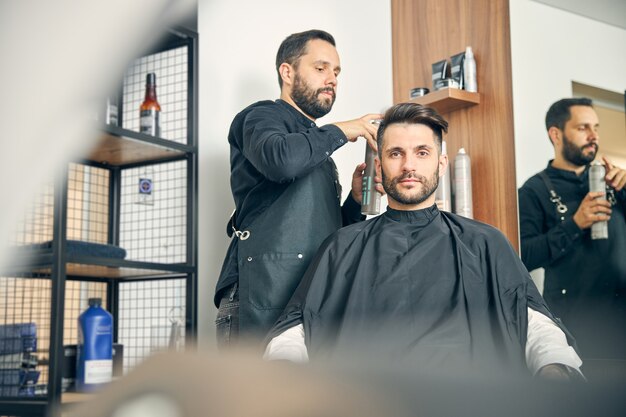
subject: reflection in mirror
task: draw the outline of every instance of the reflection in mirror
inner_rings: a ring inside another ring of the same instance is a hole
[[[542,287],[543,296],[553,313],[562,320],[577,339],[581,356],[593,374],[602,375],[611,367],[626,375],[626,275],[626,205],[626,142],[625,119],[621,95],[574,82],[572,98],[558,100],[549,107],[545,117],[545,127],[553,149],[553,158],[545,168],[525,181],[519,191],[519,207],[521,254],[524,263]],[[543,281],[537,269],[543,269],[546,277]],[[595,233],[600,226],[609,233]]]

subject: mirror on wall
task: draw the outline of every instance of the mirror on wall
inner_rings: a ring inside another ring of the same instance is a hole
[[[600,122],[600,142],[598,155],[596,160],[600,159],[602,155],[607,156],[615,165],[626,168],[626,115],[624,105],[625,96],[619,93],[596,87],[583,83],[572,81],[572,97],[585,97],[593,100],[595,110]],[[544,283],[544,271],[542,267],[531,271],[531,276],[542,294],[543,293]]]

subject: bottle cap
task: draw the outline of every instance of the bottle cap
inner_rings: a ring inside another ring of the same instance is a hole
[[[156,74],[154,73],[148,73],[146,76],[146,84],[152,85],[156,84]]]
[[[88,305],[91,306],[101,306],[102,302],[102,299],[100,298],[89,298],[88,301]]]
[[[466,152],[464,148],[463,147],[458,150],[458,154],[466,154]]]

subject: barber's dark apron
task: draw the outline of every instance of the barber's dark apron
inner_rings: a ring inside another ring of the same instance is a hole
[[[263,337],[274,323],[288,302],[300,281],[307,267],[324,239],[341,227],[340,190],[334,162],[328,159],[308,175],[291,183],[274,203],[244,229],[250,233],[248,239],[238,241],[239,296],[240,304],[240,333],[242,337]]]

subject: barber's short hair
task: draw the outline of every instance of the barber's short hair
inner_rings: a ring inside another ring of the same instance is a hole
[[[570,120],[571,116],[570,108],[573,106],[585,106],[592,107],[593,105],[592,100],[588,98],[565,98],[553,103],[546,114],[545,120],[546,130],[548,130],[552,127],[556,127],[561,130],[564,130],[565,124]]]
[[[443,133],[447,133],[448,125],[447,121],[433,109],[416,103],[400,103],[393,106],[386,111],[378,129],[377,136],[377,141],[379,157],[382,156],[382,148],[385,132],[388,127],[394,124],[408,123],[409,124],[422,124],[427,126],[432,129],[436,138],[435,142],[439,153],[441,155],[442,145]]]
[[[292,34],[285,39],[284,39],[279,48],[276,57],[276,70],[278,74],[278,79],[279,85],[282,89],[282,79],[280,75],[279,68],[282,63],[287,63],[297,68],[301,57],[307,52],[307,44],[310,40],[319,39],[327,42],[336,47],[335,41],[332,35],[322,30],[308,30],[308,31]]]

